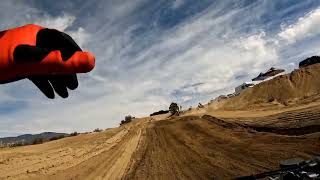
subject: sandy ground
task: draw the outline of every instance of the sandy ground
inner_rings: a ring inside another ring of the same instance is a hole
[[[100,133],[84,134],[74,137],[70,137],[63,139],[46,143],[45,144],[28,146],[16,148],[7,148],[0,150],[0,179],[75,179],[116,179],[123,175],[130,160],[132,154],[137,147],[145,121],[144,119],[140,119],[129,126],[107,130]],[[140,129],[136,128],[137,125]]]
[[[214,111],[210,107],[186,113],[182,116],[169,118],[165,115],[137,119],[133,122],[118,128],[110,129],[99,133],[83,134],[75,137],[71,137],[42,144],[22,147],[0,149],[0,179],[230,179],[236,177],[275,169],[280,161],[288,158],[299,157],[307,159],[320,153],[320,103],[314,102],[308,104],[283,108],[274,108],[245,111]]]
[[[288,74],[278,76],[270,80],[262,82],[258,84],[251,88],[245,90],[235,97],[226,99],[215,105],[217,109],[233,110],[240,109],[250,109],[254,110],[261,107],[258,106],[265,106],[272,105],[268,108],[275,105],[280,106],[296,105],[300,105],[304,101],[313,101],[320,98],[320,83],[319,79],[320,73],[320,63],[302,68],[296,69]]]

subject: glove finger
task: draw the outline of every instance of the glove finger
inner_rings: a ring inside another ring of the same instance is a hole
[[[76,76],[76,74],[73,74],[69,75],[54,75],[56,82],[57,81],[59,81],[59,83],[71,90],[75,90],[78,86],[77,74]]]
[[[38,73],[42,73],[42,71],[47,72],[49,72],[57,74],[68,74],[85,73],[90,71],[94,68],[95,64],[95,59],[93,55],[91,53],[87,52],[77,52],[71,57],[66,61],[62,60],[60,51],[52,51],[41,61],[42,62],[38,64]]]
[[[67,98],[69,95],[67,89],[67,88],[64,81],[60,81],[62,80],[60,79],[59,78],[55,76],[51,76],[49,79],[49,81],[51,84],[56,93],[63,98]]]
[[[75,90],[78,86],[79,85],[78,81],[77,76],[76,74],[71,74],[73,75],[66,75],[64,78],[64,79],[66,83],[66,87],[71,90]]]
[[[17,74],[21,77],[27,77],[35,75],[44,75],[57,74],[64,75],[68,74],[85,73],[90,71],[94,68],[95,64],[95,58],[91,53],[87,52],[77,52],[70,58],[66,61],[63,61],[60,51],[52,51],[40,61],[39,61],[43,56],[46,52],[42,52],[43,48],[33,47],[29,47],[25,46],[20,48],[24,50],[19,50],[15,53],[14,61],[17,62],[15,69],[15,74],[12,76],[16,76]],[[13,79],[10,75],[11,78],[8,77],[7,79]],[[42,53],[36,53],[40,51]]]
[[[37,46],[43,48],[51,50],[59,50],[61,53],[62,59],[65,60],[69,59],[76,51],[82,51],[82,50],[77,44],[70,36],[65,33],[58,31],[54,29],[43,29],[38,32],[37,37]],[[68,75],[60,77],[56,77],[60,80],[58,81],[63,81],[68,88],[72,90],[76,89],[78,86],[78,82],[76,74],[72,74],[74,75]]]
[[[51,51],[55,50],[59,50],[61,53],[62,58],[64,61],[68,59],[77,51],[82,51],[82,50],[72,38],[68,35],[64,33],[54,29],[41,29],[37,34],[37,39],[36,46],[42,48],[48,49]]]
[[[17,72],[20,72],[21,77],[26,77],[32,75],[64,74],[68,74],[85,73],[90,71],[94,68],[95,60],[94,56],[91,53],[81,52],[81,48],[75,43],[71,37],[64,33],[62,33],[56,30],[48,29],[43,29],[38,32],[37,37],[37,46],[23,45],[17,46],[14,52],[14,62],[28,62],[24,66],[20,66],[16,68]]]
[[[41,76],[36,76],[32,77],[29,77],[29,81],[30,80],[39,88],[42,93],[46,95],[46,97],[51,98],[49,99],[54,99],[55,95],[54,96],[54,91],[50,83],[49,82],[47,77]]]
[[[38,32],[37,37],[37,41],[36,45],[41,48],[50,50],[51,51],[55,50],[59,50],[61,54],[63,60],[67,60],[68,59],[77,51],[82,51],[82,50],[72,38],[68,35],[62,32],[58,31],[54,29],[43,29]],[[58,76],[55,78],[60,80],[58,81],[64,82],[67,87],[72,90],[76,89],[78,86],[78,82],[76,74],[75,74],[70,75]]]

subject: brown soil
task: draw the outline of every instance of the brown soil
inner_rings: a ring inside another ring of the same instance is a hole
[[[215,108],[218,109],[232,110],[241,109],[256,109],[262,106],[275,105],[280,107],[283,106],[294,105],[299,104],[304,101],[309,99],[314,100],[316,95],[319,99],[320,89],[320,82],[318,78],[320,77],[320,64],[315,64],[307,67],[295,70],[291,73],[286,75],[282,75],[275,78],[271,80],[263,82],[253,87],[248,89],[243,92],[238,96],[225,100],[215,104]]]
[[[288,158],[299,157],[307,159],[320,152],[320,133],[318,127],[320,123],[320,106],[312,106],[265,116],[238,117],[236,112],[232,118],[232,111],[225,117],[216,118],[211,115],[190,115],[179,117],[166,118],[166,115],[139,119],[121,127],[107,130],[99,133],[83,134],[75,137],[71,137],[39,145],[0,149],[0,179],[230,179],[236,177],[276,169],[280,161]],[[309,127],[316,126],[316,130]]]
[[[197,116],[188,116],[156,122],[149,125],[145,132],[146,138],[142,140],[140,147],[134,155],[132,159],[132,165],[124,179],[231,179],[237,177],[275,169],[281,160],[296,157],[309,158],[320,152],[320,131],[304,131],[302,133],[289,123],[283,123],[283,128],[285,131],[275,128],[280,131],[258,130],[259,124],[250,124],[245,121],[237,119],[232,119],[222,120],[209,115],[205,115],[201,117]],[[314,119],[309,122],[300,124],[302,129],[308,124],[320,124],[320,119]],[[275,116],[281,117],[286,114],[280,114]]]
[[[136,119],[132,122],[117,128],[110,129],[97,133],[82,134],[78,136],[66,138],[38,145],[0,149],[0,179],[155,179],[229,179],[276,169],[280,161],[295,157],[307,159],[320,154],[320,81],[318,81],[320,65],[315,65],[303,69],[297,70],[292,73],[261,84],[245,92],[238,97],[232,98],[219,104],[210,104],[198,110],[194,109],[184,113],[179,117],[169,117],[165,115]],[[272,102],[267,101],[270,97],[274,98]]]

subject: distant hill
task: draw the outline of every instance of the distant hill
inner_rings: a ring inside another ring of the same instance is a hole
[[[37,134],[26,134],[15,137],[10,137],[0,138],[0,146],[5,146],[11,144],[17,143],[26,144],[32,144],[35,139],[39,139],[40,138],[46,141],[50,140],[52,138],[62,136],[69,136],[69,134],[63,133],[47,132],[43,132],[45,133]]]
[[[240,109],[247,109],[253,107],[262,103],[269,103],[274,102],[285,105],[289,103],[287,102],[300,100],[308,97],[320,94],[320,64],[316,64],[295,70],[289,74],[282,75],[268,81],[263,82],[257,85],[252,88],[247,89],[238,96],[228,99],[218,103],[216,107],[218,109],[227,109],[231,110]]]

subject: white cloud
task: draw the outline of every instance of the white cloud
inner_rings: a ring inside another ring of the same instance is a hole
[[[244,51],[243,56],[245,56],[244,60],[245,59],[252,62],[255,65],[252,67],[258,67],[262,65],[265,65],[265,63],[269,64],[274,64],[276,63],[278,59],[277,55],[276,48],[273,44],[268,44],[266,34],[263,30],[262,32],[243,38],[243,37],[233,43],[239,48],[241,48],[246,51]]]
[[[42,26],[45,27],[59,30],[60,31],[65,32],[71,36],[77,43],[80,47],[83,47],[86,43],[89,38],[90,38],[90,34],[82,27],[78,27],[78,29],[70,31],[66,31],[67,28],[71,27],[76,19],[76,17],[71,15],[65,14],[61,15],[63,16],[54,17],[47,15],[46,15],[43,17],[35,19],[35,21],[34,23]]]
[[[192,96],[182,96],[181,100],[182,98],[182,101],[188,101],[192,99]]]
[[[66,29],[72,25],[76,18],[73,16],[67,14],[63,14],[65,15],[57,17],[52,17],[47,15],[44,17],[38,18],[40,19],[35,19],[35,24],[41,25],[41,26],[49,28],[56,29],[60,31],[65,31]]]
[[[299,18],[297,22],[293,24],[287,26],[283,25],[282,30],[278,35],[281,39],[285,40],[289,43],[293,43],[300,40],[310,37],[316,36],[320,34],[319,28],[320,26],[320,8],[317,9],[307,14],[303,17]]]
[[[91,34],[87,32],[84,28],[80,27],[75,31],[67,31],[66,33],[70,35],[77,43],[80,47],[84,47],[88,40],[90,39],[91,35]]]
[[[173,9],[176,9],[180,7],[184,4],[184,0],[174,0],[172,6]]]
[[[88,74],[80,75],[80,85],[78,89],[71,92],[68,99],[47,100],[34,86],[25,81],[0,87],[0,95],[10,101],[25,99],[29,102],[27,107],[15,114],[1,115],[0,130],[16,132],[67,131],[85,131],[100,128],[116,126],[125,115],[130,114],[139,117],[161,109],[166,109],[171,101],[199,102],[201,98],[206,101],[217,95],[231,93],[236,86],[274,65],[279,65],[283,60],[279,55],[283,48],[290,55],[297,50],[287,49],[285,45],[274,44],[279,40],[278,34],[272,34],[258,23],[254,23],[263,12],[270,12],[265,3],[255,3],[249,7],[243,8],[235,6],[230,9],[228,3],[221,1],[187,18],[169,29],[149,25],[155,22],[145,22],[141,20],[150,9],[143,9],[145,0],[111,1],[97,1],[85,3],[84,7],[78,9],[86,9],[88,5],[95,7],[94,13],[62,14],[53,17],[39,10],[20,4],[22,10],[6,11],[5,15],[10,14],[16,18],[15,23],[6,20],[5,27],[37,22],[50,27],[65,30],[81,45],[96,55],[96,69]],[[177,8],[187,1],[174,1]],[[234,77],[244,74],[248,76],[239,80]],[[22,12],[20,16],[15,16],[16,12]],[[157,22],[158,17],[150,17]],[[191,84],[198,84],[198,86],[187,86]],[[29,18],[23,19],[25,13]],[[1,98],[0,103],[6,102]],[[23,93],[19,90],[23,88]],[[20,6],[11,6],[15,8]]]
[[[288,64],[288,66],[293,67],[297,66],[296,65],[296,63],[292,62]]]
[[[245,38],[241,38],[237,45],[240,47],[242,47],[246,50],[252,52],[254,52],[257,57],[262,57],[267,55],[267,52],[266,43],[264,39],[266,35],[265,32],[261,32],[261,33],[249,36],[250,37]]]

